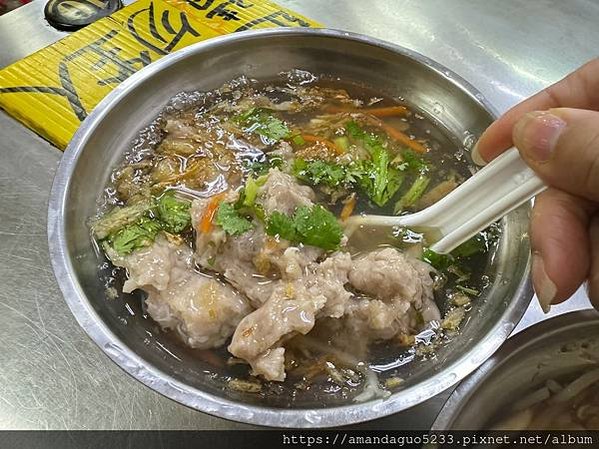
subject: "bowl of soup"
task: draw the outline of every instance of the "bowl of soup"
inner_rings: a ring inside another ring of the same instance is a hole
[[[104,99],[80,128],[67,149],[56,176],[49,208],[49,242],[56,276],[70,308],[89,336],[123,369],[153,389],[192,408],[233,420],[270,426],[323,427],[348,424],[381,417],[416,405],[452,386],[484,362],[508,336],[530,302],[528,222],[529,204],[521,207],[446,256],[430,251],[425,235],[411,229],[395,229],[382,239],[353,242],[344,234],[344,220],[359,213],[408,214],[432,205],[475,172],[468,150],[496,115],[483,96],[464,80],[420,54],[370,38],[332,30],[280,29],[239,33],[191,46],[168,56],[137,73]]]
[[[433,425],[433,430],[457,430],[536,431],[541,430],[582,431],[599,429],[599,314],[593,310],[583,310],[561,315],[532,326],[514,336],[491,358],[458,386],[447,401]]]

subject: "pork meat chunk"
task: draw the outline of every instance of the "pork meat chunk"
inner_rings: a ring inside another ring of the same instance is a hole
[[[319,315],[319,317],[341,318],[347,310],[348,303],[353,295],[345,287],[348,282],[349,273],[352,267],[352,260],[349,254],[344,252],[337,252],[326,259],[318,265],[313,276],[309,277],[307,281],[311,292],[319,291],[326,299],[325,305]]]
[[[264,376],[267,380],[284,380],[284,359],[282,356],[276,358],[280,364],[275,368],[275,357],[269,354],[277,349],[287,339],[297,334],[306,334],[313,328],[317,317],[342,317],[351,294],[344,287],[348,280],[348,273],[351,266],[351,257],[346,253],[336,253],[320,264],[314,263],[307,267],[304,275],[292,281],[280,280],[266,303],[242,320],[234,334],[229,349],[232,354],[249,362],[255,374]],[[274,377],[272,373],[282,373],[283,375]],[[265,356],[269,360],[268,364],[263,363]]]
[[[288,215],[292,215],[297,207],[304,206],[312,206],[315,198],[314,192],[310,187],[301,185],[297,181],[294,177],[275,168],[269,171],[268,177],[265,183],[261,188],[258,195],[257,202],[262,205],[267,214],[277,211]]]
[[[273,372],[284,371],[283,360],[279,360],[279,366],[275,369],[270,362],[269,369],[263,370],[262,358],[267,357],[268,352],[279,347],[284,337],[292,336],[298,333],[306,334],[313,328],[317,312],[324,306],[326,299],[321,295],[311,298],[296,293],[294,284],[279,284],[266,303],[243,319],[236,329],[228,349],[234,356],[244,359],[250,364],[255,374],[264,376],[268,380],[283,380],[281,376],[271,377]]]
[[[236,288],[250,299],[254,307],[259,307],[270,297],[279,279],[291,280],[300,277],[307,266],[314,262],[324,252],[320,249],[306,246],[294,247],[288,242],[267,235],[262,224],[256,220],[252,230],[236,236],[228,235],[218,226],[212,226],[209,232],[201,232],[200,224],[210,199],[198,199],[193,202],[191,210],[192,223],[196,231],[196,260],[202,267],[219,272]],[[269,213],[276,211],[290,214],[299,206],[313,204],[314,192],[308,187],[299,185],[293,177],[276,169],[271,169],[264,185],[259,188],[256,201]],[[236,192],[226,194],[225,202],[233,202],[238,198]]]
[[[286,376],[284,367],[285,357],[285,350],[282,346],[277,348],[270,349],[256,358],[253,363],[253,367],[252,375],[256,376],[261,375],[270,380],[275,381],[284,381]]]
[[[121,256],[109,253],[114,264],[127,269],[130,274],[123,290],[129,292],[137,288],[141,288],[148,293],[146,304],[149,315],[164,328],[176,331],[183,341],[190,347],[204,349],[222,346],[245,315],[251,310],[245,298],[231,288],[210,277],[197,273],[193,268],[193,252],[188,246],[172,243],[160,234],[150,247],[138,250],[127,256]]]
[[[352,268],[349,273],[349,282],[358,291],[366,294],[370,298],[361,298],[351,303],[347,310],[347,326],[355,332],[360,332],[372,339],[389,339],[400,333],[412,333],[420,330],[424,323],[441,318],[434,301],[433,292],[433,282],[430,275],[433,270],[429,265],[405,255],[392,247],[371,252],[354,260]]]
[[[411,302],[419,300],[422,294],[423,287],[421,274],[415,269],[408,257],[393,248],[386,248],[368,253],[364,256],[355,259],[349,275],[350,282],[354,287],[370,296],[384,300],[400,297],[406,299]]]

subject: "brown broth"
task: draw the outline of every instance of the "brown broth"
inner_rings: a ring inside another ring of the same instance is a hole
[[[288,82],[254,83],[244,78],[231,83],[231,87],[212,93],[187,93],[178,95],[155,122],[142,131],[121,165],[115,170],[111,184],[107,187],[101,210],[117,205],[126,205],[138,195],[157,194],[161,189],[174,187],[201,196],[209,196],[226,188],[239,188],[248,173],[247,162],[265,161],[278,145],[253,135],[245,143],[239,140],[235,143],[237,150],[235,155],[225,148],[226,137],[219,132],[227,114],[219,112],[212,121],[201,119],[225,101],[238,105],[244,97],[237,98],[235,92],[249,87],[255,92],[283,102],[290,97],[286,90],[297,88],[301,85]],[[474,171],[464,154],[464,149],[459,142],[410,105],[365,86],[326,77],[315,78],[307,85],[322,89],[345,90],[350,100],[356,100],[364,106],[352,109],[405,106],[411,111],[408,116],[386,117],[381,119],[386,126],[390,126],[425,144],[428,149],[427,154],[417,155],[429,165],[426,174],[430,179],[428,190],[451,177],[460,183]],[[352,393],[364,380],[364,375],[327,351],[332,341],[331,333],[319,325],[315,335],[322,340],[324,350],[319,355],[312,345],[307,351],[290,351],[288,358],[290,381],[301,385],[307,376],[327,394]],[[446,271],[439,274],[435,298],[442,315],[457,306],[451,302],[455,296],[462,294],[457,285],[480,292],[490,283],[484,273],[494,249],[494,237],[498,229],[494,228],[483,235],[485,250],[455,263],[457,272]],[[370,345],[368,356],[358,358],[377,372],[387,372],[391,377],[396,369],[422,355],[417,349],[419,345],[430,347],[441,334],[442,324],[437,323],[420,334],[400,341],[396,339]],[[171,155],[161,147],[167,134],[163,130],[170,119],[188,120],[192,127],[200,121],[212,141],[184,154],[177,150]],[[227,376],[245,378],[249,375],[247,365],[227,365],[230,356],[224,347],[205,351],[189,349],[167,336],[167,341],[174,357],[189,355],[200,358],[219,371],[226,366]],[[400,190],[381,208],[358,190],[354,213],[393,214],[393,204],[409,189],[419,173],[407,170]],[[304,129],[312,118],[327,113],[329,107],[349,107],[346,102],[328,98],[321,107],[295,113],[273,112],[292,129]],[[427,244],[421,234],[407,231],[392,241],[394,245],[405,250]],[[343,208],[343,200],[351,191],[345,192],[334,201],[329,192],[316,187],[319,203],[325,204],[337,216]],[[105,263],[102,272],[107,286],[120,291],[125,273]],[[136,293],[122,296],[130,312],[144,314],[143,293]],[[383,136],[392,158],[402,154],[403,149],[374,126],[364,126],[367,130]],[[305,371],[292,368],[324,355],[318,362],[323,365],[308,376]],[[327,369],[326,361],[336,364],[336,368],[351,370],[343,373],[346,383],[342,385],[334,381],[335,374]],[[199,167],[192,177],[183,174],[195,164]],[[182,236],[193,247],[192,233]],[[417,203],[403,212],[412,212],[420,209]],[[229,114],[232,124],[239,111]],[[452,332],[446,332],[441,338],[446,339]],[[297,338],[297,344],[302,346],[302,338]],[[300,146],[291,143],[296,152]]]

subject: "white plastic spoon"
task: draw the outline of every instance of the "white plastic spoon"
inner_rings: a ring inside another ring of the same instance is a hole
[[[432,250],[441,254],[448,253],[491,224],[544,190],[546,186],[524,162],[515,148],[511,148],[479,171],[450,193],[433,205],[417,213],[400,216],[356,215],[348,218],[345,223],[345,234],[352,239],[356,233],[363,233],[376,228],[388,228],[389,234],[393,228],[406,228],[424,232]]]

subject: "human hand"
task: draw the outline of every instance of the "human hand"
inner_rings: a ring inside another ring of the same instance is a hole
[[[561,302],[568,298],[587,280],[589,297],[595,308],[599,309],[599,68],[599,57],[586,64],[560,81],[514,107],[492,124],[481,136],[472,153],[473,161],[480,165],[492,160],[511,146],[517,147],[523,159],[550,188],[536,198],[531,219],[532,272],[533,284],[542,308],[547,312],[551,304]]]

